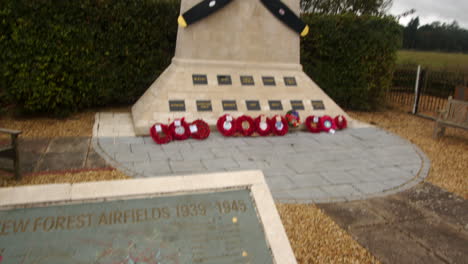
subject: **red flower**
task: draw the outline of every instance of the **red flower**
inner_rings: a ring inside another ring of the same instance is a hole
[[[270,134],[271,132],[271,127],[270,122],[271,122],[269,118],[265,117],[264,115],[260,115],[254,120],[254,124],[256,132],[261,136],[266,136]],[[263,118],[263,123],[262,121]]]
[[[339,115],[334,118],[334,121],[336,125],[337,129],[341,130],[347,128],[347,121],[345,117],[346,116],[340,115]]]
[[[235,133],[237,128],[236,125],[236,119],[231,116],[232,115],[225,114],[218,119],[217,124],[217,128],[220,133],[225,136],[231,136]]]
[[[281,136],[286,135],[284,134],[288,133],[289,127],[288,129],[288,124],[287,120],[284,117],[277,115],[270,119],[270,124],[272,132],[276,135]]]
[[[310,116],[306,118],[305,123],[306,126],[308,130],[312,133],[318,133],[321,131],[320,122],[320,117],[316,116]]]
[[[177,119],[172,122],[169,127],[169,131],[171,132],[172,137],[176,140],[184,140],[190,137],[190,132],[188,124],[185,122],[184,118],[180,119]]]
[[[200,119],[198,120],[193,121],[189,127],[191,132],[191,137],[195,139],[202,140],[207,138],[210,134],[210,128],[208,124],[204,121]],[[193,132],[193,126],[195,126],[196,132]]]

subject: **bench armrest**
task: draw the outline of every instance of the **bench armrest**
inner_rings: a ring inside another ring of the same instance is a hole
[[[0,128],[0,133],[4,133],[14,135],[18,135],[22,133],[22,131],[14,130]]]

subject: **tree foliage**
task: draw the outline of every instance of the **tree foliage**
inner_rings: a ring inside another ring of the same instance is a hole
[[[346,13],[352,13],[358,15],[383,15],[391,6],[393,0],[301,0],[301,8],[302,12],[307,13],[313,13],[334,15]]]
[[[404,35],[403,48],[408,49],[413,49],[429,51],[436,51],[457,52],[468,53],[468,30],[461,28],[456,21],[448,23],[435,22],[421,26],[419,24],[419,18],[417,17],[412,19],[404,29]]]

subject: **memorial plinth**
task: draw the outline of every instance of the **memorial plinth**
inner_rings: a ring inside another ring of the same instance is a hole
[[[148,135],[150,126],[157,122],[167,123],[177,118],[185,117],[190,120],[202,118],[212,126],[223,113],[230,113],[237,117],[243,114],[254,116],[261,114],[271,115],[282,114],[286,111],[301,105],[298,101],[302,102],[302,107],[296,108],[302,117],[310,115],[344,115],[348,118],[344,111],[338,106],[304,73],[300,64],[300,36],[272,15],[259,0],[235,0],[214,14],[186,28],[179,27],[178,31],[175,55],[171,64],[150,87],[131,109],[136,135]],[[181,14],[199,2],[199,0],[181,0]],[[286,0],[282,1],[295,12],[299,14],[299,0]],[[197,101],[209,102],[211,106],[210,110],[198,108]],[[171,109],[171,101],[177,101],[182,104],[184,109]],[[248,101],[258,101],[259,106],[249,110]],[[237,107],[224,107],[224,101],[234,101]],[[322,103],[324,107],[318,108],[314,107],[313,101]]]
[[[52,264],[75,263],[99,263],[103,264],[124,263],[252,263],[288,263],[295,264],[296,262],[263,175],[258,170],[218,175],[205,175],[91,183],[50,185],[0,189],[0,263],[45,263]]]

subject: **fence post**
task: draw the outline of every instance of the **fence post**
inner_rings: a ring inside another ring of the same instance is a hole
[[[419,86],[421,70],[421,66],[419,65],[418,65],[416,77],[415,86],[415,97],[412,114],[416,114],[418,110],[419,100]]]

